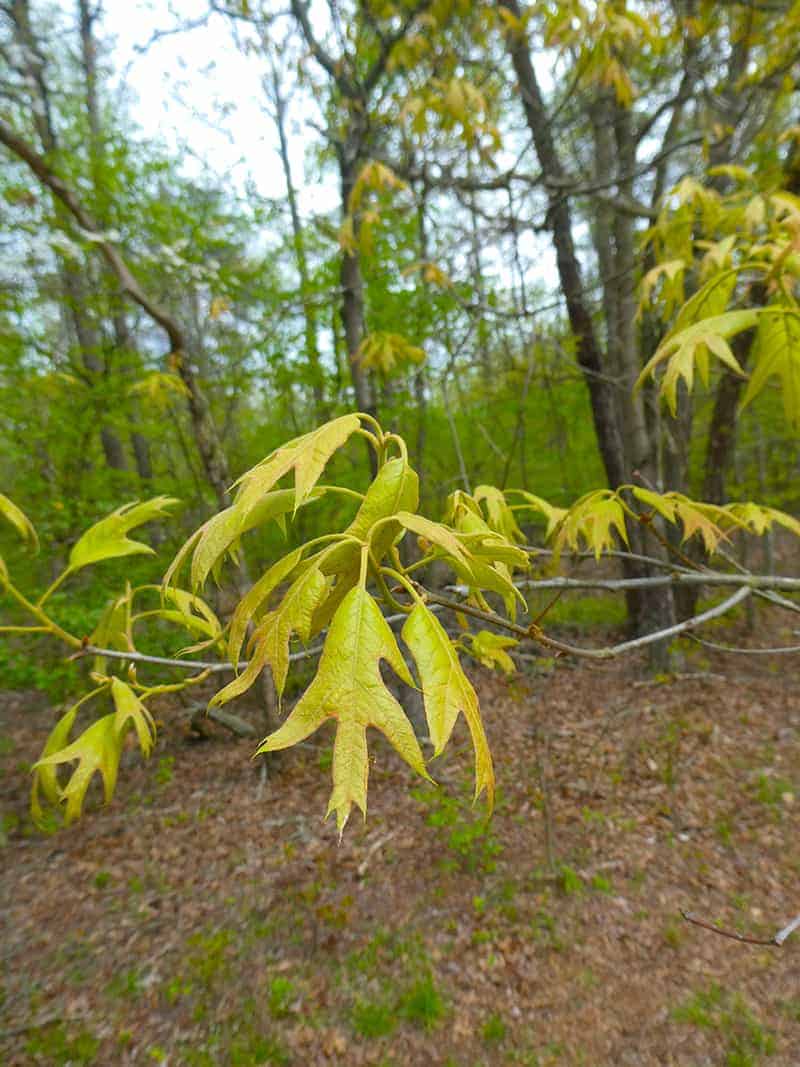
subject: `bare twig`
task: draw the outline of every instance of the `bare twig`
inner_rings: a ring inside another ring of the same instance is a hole
[[[731,646],[718,643],[692,635],[692,639],[704,646],[720,652],[740,654],[741,655],[771,655],[794,654],[800,653],[800,645],[795,646],[757,648],[749,648],[737,646]]]
[[[796,916],[793,920],[780,930],[771,938],[759,938],[753,937],[719,927],[688,911],[681,909],[681,915],[687,921],[710,931],[720,936],[742,943],[764,946],[774,946],[781,947],[787,939],[800,925],[800,915]]]

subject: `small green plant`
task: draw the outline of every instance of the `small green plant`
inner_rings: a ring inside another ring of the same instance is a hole
[[[108,871],[103,870],[96,873],[94,880],[94,884],[95,888],[102,891],[104,889],[110,884],[111,876]]]
[[[505,1022],[499,1014],[493,1013],[484,1024],[482,1031],[483,1040],[488,1043],[499,1043],[505,1039],[507,1032],[507,1027]]]
[[[173,770],[175,761],[173,756],[164,756],[159,759],[155,774],[155,781],[158,786],[164,787],[170,784],[173,778]]]
[[[65,1027],[61,1023],[39,1030],[29,1038],[25,1045],[25,1051],[37,1062],[44,1062],[62,1067],[81,1067],[95,1063],[100,1041],[87,1030],[80,1030],[74,1037],[70,1037]]]
[[[399,1006],[399,1013],[405,1020],[418,1027],[428,1030],[434,1029],[444,1016],[445,1008],[443,997],[437,988],[432,975],[428,973],[411,984],[402,995]]]
[[[770,1056],[775,1050],[775,1035],[761,1023],[741,997],[737,995],[731,996],[718,985],[712,984],[708,989],[695,992],[673,1010],[672,1015],[676,1021],[715,1031],[725,1043],[725,1067],[755,1067],[761,1056]]]
[[[787,797],[794,797],[794,789],[792,783],[785,779],[762,772],[758,777],[755,787],[756,798],[761,804],[777,808],[783,805]]]
[[[597,873],[591,878],[591,888],[596,891],[609,894],[613,892],[613,887],[611,881],[601,874]]]
[[[382,1001],[371,1001],[361,999],[357,1000],[352,1012],[352,1022],[354,1030],[364,1038],[378,1038],[387,1036],[392,1033],[396,1026],[397,1020],[397,1011],[389,1004]]]
[[[531,926],[534,939],[544,947],[550,948],[559,951],[563,948],[563,943],[557,932],[557,919],[542,906],[536,910],[531,920]]]
[[[289,1015],[291,1006],[296,994],[294,983],[286,977],[279,976],[272,979],[269,987],[268,1002],[269,1011],[273,1018],[277,1019],[284,1018]]]
[[[496,867],[496,859],[502,852],[502,847],[496,839],[490,823],[476,812],[469,803],[457,797],[429,787],[412,790],[413,797],[429,809],[425,820],[429,826],[448,831],[445,844],[455,855],[454,861],[444,864],[451,869],[461,869],[469,873],[492,873]]]
[[[558,873],[558,886],[562,893],[567,896],[580,894],[584,888],[584,884],[583,880],[580,876],[573,868],[563,863],[559,868]]]
[[[109,983],[107,987],[107,991],[110,996],[121,998],[136,998],[141,991],[141,978],[139,972],[135,969],[130,969],[114,976]]]

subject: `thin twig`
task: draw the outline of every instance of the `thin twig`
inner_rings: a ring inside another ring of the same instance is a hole
[[[776,933],[772,938],[758,938],[740,934],[734,931],[727,930],[703,919],[688,911],[681,909],[681,915],[686,921],[710,931],[720,936],[742,943],[764,946],[774,946],[781,947],[789,936],[800,926],[800,915],[796,916],[792,921]]]
[[[137,652],[123,651],[101,648],[91,645],[87,645],[69,657],[72,661],[90,655],[139,663],[144,663],[190,670],[202,670],[212,673],[237,673],[246,669],[250,661],[241,661],[235,665],[228,662],[187,660],[155,656]],[[290,663],[314,657],[322,651],[322,645],[289,654]]]
[[[731,646],[718,643],[692,635],[692,639],[704,646],[720,652],[740,654],[743,655],[771,655],[794,654],[800,653],[800,645],[796,646],[760,648],[749,648],[737,646]]]

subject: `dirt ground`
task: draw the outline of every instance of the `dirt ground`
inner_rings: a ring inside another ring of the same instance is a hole
[[[330,736],[319,736],[264,777],[250,758],[254,745],[219,734],[194,742],[165,707],[157,751],[147,764],[132,756],[111,806],[93,805],[80,824],[45,836],[32,830],[27,813],[29,769],[56,714],[32,694],[0,694],[4,847],[0,849],[3,965],[0,977],[0,1060],[6,1064],[142,1064],[551,1065],[800,1065],[800,931],[781,948],[737,943],[684,921],[681,908],[750,936],[770,937],[799,911],[800,704],[796,656],[735,658],[703,652],[690,655],[684,675],[647,681],[636,658],[597,666],[541,660],[510,680],[474,670],[501,786],[496,813],[487,830],[470,801],[471,764],[466,732],[432,769],[440,788],[420,784],[375,734],[367,823],[355,816],[338,845],[334,824],[322,820],[329,790]],[[769,635],[785,644],[789,628]]]

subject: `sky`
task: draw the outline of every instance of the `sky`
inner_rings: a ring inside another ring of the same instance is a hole
[[[233,39],[229,20],[213,13],[206,23],[188,31],[153,40],[156,33],[201,19],[209,8],[205,0],[106,0],[103,9],[103,29],[113,45],[111,59],[114,67],[138,102],[131,109],[133,117],[147,136],[159,134],[173,150],[183,144],[187,170],[200,169],[204,163],[219,175],[229,176],[234,187],[242,190],[250,177],[260,193],[270,198],[285,195],[285,183],[277,151],[277,135],[270,115],[263,110],[264,95],[260,81],[266,67],[260,56],[244,54]],[[337,192],[332,181],[328,187],[308,186],[303,179],[304,153],[301,114],[296,106],[292,120],[295,136],[290,138],[290,152],[295,184],[301,192],[301,207],[318,209],[337,204]]]

